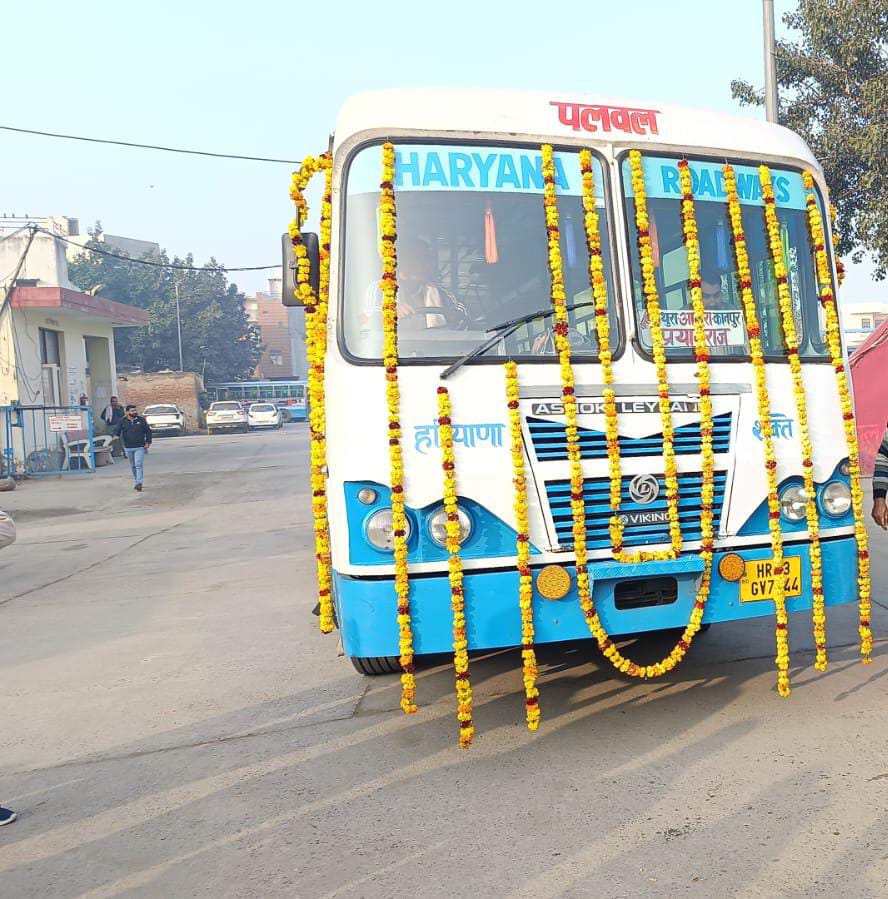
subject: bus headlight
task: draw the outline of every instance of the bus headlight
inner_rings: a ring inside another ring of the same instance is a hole
[[[393,512],[391,508],[386,508],[377,511],[368,518],[366,524],[366,536],[371,545],[380,550],[393,551],[394,547],[394,533]],[[408,517],[405,522],[406,539],[410,537],[410,522]]]
[[[432,513],[428,523],[430,536],[433,542],[440,547],[446,548],[447,532],[446,534],[447,516],[446,509],[442,506]],[[472,529],[471,519],[463,509],[458,507],[457,512],[459,527],[459,541],[462,545],[470,536]]]
[[[825,486],[821,494],[821,503],[824,511],[829,515],[833,517],[840,517],[846,514],[849,510],[851,506],[851,495],[849,487],[845,483],[838,481],[832,481]]]
[[[787,487],[779,496],[781,511],[783,517],[792,522],[798,522],[806,519],[806,505],[808,496],[802,485],[794,485]]]

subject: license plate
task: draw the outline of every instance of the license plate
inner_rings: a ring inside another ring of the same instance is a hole
[[[740,582],[740,603],[768,600],[773,600],[777,581],[776,577],[773,573],[774,565],[773,557],[768,559],[746,561],[745,566],[745,572]],[[785,594],[787,598],[801,595],[802,578],[800,557],[784,557],[784,566],[789,573],[784,574]]]

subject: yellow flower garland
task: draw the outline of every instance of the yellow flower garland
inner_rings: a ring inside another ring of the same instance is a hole
[[[407,560],[407,522],[404,491],[403,457],[401,444],[400,397],[398,374],[397,303],[396,209],[394,189],[395,165],[394,146],[388,141],[382,148],[382,180],[380,186],[381,249],[383,264],[383,272],[380,286],[383,297],[382,307],[383,327],[383,363],[385,368],[392,511],[396,594],[402,688],[401,707],[406,714],[418,711],[415,700],[414,648],[409,593],[409,576]]]
[[[832,234],[832,242],[834,250],[834,259],[838,283],[840,289],[844,281],[846,272],[844,264],[838,256],[839,236],[836,230],[836,226],[837,210],[835,205],[830,202],[830,219]]]
[[[802,367],[798,349],[799,344],[784,258],[783,248],[770,169],[763,164],[758,170],[764,204],[764,215],[774,269],[786,351],[789,362],[798,419],[805,493],[807,497],[805,509],[810,542],[809,548],[811,571],[813,633],[816,653],[815,668],[822,671],[827,669],[826,613],[823,586],[822,557],[813,460],[813,446],[811,441],[807,403]]]
[[[870,564],[867,535],[863,515],[863,496],[859,455],[853,404],[842,352],[839,320],[833,289],[823,221],[814,191],[814,180],[810,172],[806,170],[803,174],[812,251],[814,256],[821,303],[825,311],[827,340],[841,404],[849,461],[852,503],[855,519],[855,532],[858,554],[859,628],[863,664],[870,664],[872,648]]]
[[[652,349],[658,384],[658,400],[663,440],[664,477],[671,544],[670,551],[641,552],[630,555],[621,553],[621,542],[615,544],[615,554],[621,561],[632,562],[677,558],[682,548],[682,538],[678,507],[678,484],[669,388],[666,365],[666,351],[662,335],[660,303],[656,284],[641,153],[633,149],[630,153],[630,161],[643,288],[651,331]],[[618,503],[611,521],[612,532],[622,536],[622,522]]]
[[[671,652],[660,661],[651,665],[641,666],[624,657],[613,643],[598,616],[591,594],[588,567],[582,473],[577,426],[577,415],[570,347],[567,337],[567,316],[563,280],[553,154],[551,146],[545,144],[542,148],[544,187],[544,203],[549,251],[548,255],[554,308],[556,348],[559,352],[569,461],[571,465],[571,501],[579,602],[588,626],[604,656],[621,672],[633,677],[654,678],[672,670],[686,655],[695,634],[699,631],[709,593],[712,552],[712,502],[703,516],[704,539],[700,551],[707,565],[687,628]],[[599,249],[597,223],[594,216],[594,190],[590,179],[591,165],[584,173],[584,220],[587,231],[587,246]],[[711,404],[701,402],[701,428],[704,471],[710,471],[708,481],[711,487],[713,466]],[[702,357],[698,357],[698,373],[702,395],[709,396],[708,369],[700,363],[705,360],[705,332],[696,327],[695,342],[700,351],[699,339],[703,340]],[[602,294],[599,287],[595,309],[603,308],[605,314],[596,314],[597,327],[606,316],[606,294]],[[694,316],[703,322],[702,294],[698,292]],[[590,257],[590,276],[595,291],[597,263]],[[667,432],[671,432],[671,410],[668,403],[668,383],[665,387],[669,419]],[[598,330],[601,346],[607,345],[606,330]],[[664,354],[661,331],[659,340],[655,339],[655,349]]]
[[[309,409],[312,500],[321,631],[326,633],[332,632],[335,626],[331,584],[332,576],[325,470],[326,464],[325,369],[329,289],[331,218],[332,210],[332,159],[328,153],[318,157],[307,157],[292,178],[290,195],[298,211],[288,230],[296,259],[296,294],[305,309]],[[319,171],[325,171],[325,185],[321,214],[321,240],[319,289],[317,297],[310,287],[310,264],[301,233],[301,223],[308,215],[308,206],[304,193],[312,177]]]
[[[448,574],[451,597],[454,660],[460,747],[465,749],[471,745],[475,731],[472,718],[473,699],[470,679],[462,566],[460,554],[460,530],[455,472],[455,459],[450,397],[448,389],[440,385],[437,389],[438,407],[438,420],[444,478],[443,496],[446,515],[446,548],[448,552]]]
[[[790,695],[788,630],[788,623],[785,600],[784,555],[781,529],[776,456],[774,449],[770,405],[759,322],[753,290],[742,220],[742,214],[733,167],[726,164],[722,169],[730,219],[746,327],[754,373],[759,419],[761,427],[768,492],[769,526],[774,563],[775,587],[776,632],[778,680],[778,693],[784,697]]]
[[[538,670],[534,647],[533,594],[533,583],[530,565],[530,547],[526,473],[520,420],[518,370],[515,362],[509,360],[505,365],[506,393],[510,429],[514,495],[514,508],[516,519],[516,561],[519,578],[519,602],[522,632],[522,664],[527,728],[535,732],[539,725],[541,714],[538,698],[539,692],[536,686]]]

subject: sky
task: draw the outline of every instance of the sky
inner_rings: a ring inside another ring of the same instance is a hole
[[[575,2],[394,3],[255,0],[249,3],[154,0],[150,3],[44,0],[36,3],[0,3],[0,31],[6,39],[1,125],[228,153],[294,159],[324,151],[341,102],[351,94],[373,88],[439,86],[575,91],[698,106],[763,118],[761,109],[740,109],[729,93],[732,77],[763,83],[761,0],[714,3],[710,0],[635,0],[631,3]],[[0,214],[79,217],[82,230],[100,220],[107,233],[156,241],[172,255],[193,252],[198,265],[212,257],[228,267],[278,264],[281,238],[292,213],[288,192],[291,165],[203,158],[0,132]],[[845,302],[888,301],[888,284],[871,282],[869,266],[850,266],[842,297]],[[266,273],[246,273],[230,276],[244,290],[264,289]],[[776,0],[778,37],[784,30],[779,20],[795,0]]]

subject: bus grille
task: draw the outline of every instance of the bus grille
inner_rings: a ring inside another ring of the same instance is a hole
[[[644,505],[631,501],[628,494],[632,476],[622,477],[622,514],[624,518],[624,546],[666,543],[670,542],[667,512],[666,489],[663,475],[656,475],[660,489],[660,496],[654,501]],[[609,478],[586,478],[583,492],[586,517],[587,546],[590,550],[610,547],[609,520],[611,515]],[[679,489],[679,515],[683,537],[687,543],[701,540],[701,501],[702,475],[698,473],[683,473],[678,475]],[[574,542],[569,480],[545,481],[547,496],[556,531],[558,545],[565,548],[572,547]],[[714,530],[718,531],[725,495],[727,471],[716,471],[714,478]]]
[[[528,426],[537,459],[541,461],[558,461],[567,459],[565,424],[529,417]],[[624,457],[637,457],[663,454],[662,433],[645,437],[635,438],[619,436],[620,453]],[[675,428],[675,455],[701,454],[701,440],[700,423],[693,423]],[[602,432],[579,427],[581,459],[607,459],[606,435]],[[713,417],[713,451],[717,454],[729,452],[732,420],[732,413],[729,412]]]

